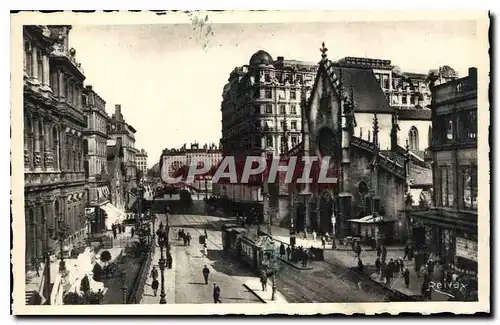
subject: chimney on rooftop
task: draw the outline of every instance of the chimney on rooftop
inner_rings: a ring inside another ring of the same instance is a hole
[[[93,89],[91,85],[87,85],[86,88],[88,90],[92,91]]]
[[[477,78],[477,68],[473,67],[471,67],[468,69],[468,73],[469,77],[476,78]]]

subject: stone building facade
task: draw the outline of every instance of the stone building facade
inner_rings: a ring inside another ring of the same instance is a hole
[[[477,68],[470,68],[468,76],[450,81],[443,78],[443,71],[437,71],[431,76],[433,96],[431,105],[432,111],[432,144],[431,148],[433,168],[433,177],[434,189],[433,206],[426,209],[412,211],[414,237],[418,245],[440,256],[447,265],[460,270],[477,274],[478,204],[478,186],[477,133],[478,126],[477,119],[478,110],[477,101]]]
[[[124,181],[126,190],[126,206],[130,208],[135,201],[135,197],[130,191],[136,187],[136,184],[137,165],[136,160],[137,149],[135,149],[135,135],[136,131],[134,127],[126,122],[121,110],[122,108],[120,104],[115,104],[115,111],[112,115],[110,121],[107,126],[107,132],[111,139],[120,142],[124,154],[123,159],[126,172]]]
[[[83,159],[83,133],[86,127],[86,121],[82,106],[83,83],[85,78],[81,65],[75,61],[76,51],[68,46],[68,42],[71,26],[36,26],[23,27],[24,55],[24,88],[23,97],[24,119],[24,148],[25,194],[26,261],[29,265],[34,258],[40,258],[51,249],[52,242],[48,236],[49,229],[55,227],[57,218],[62,218],[69,227],[71,233],[67,240],[71,243],[85,236],[85,220],[84,216],[87,199],[86,183]]]
[[[92,217],[88,218],[90,234],[95,234],[100,233],[106,230],[104,220],[106,215],[100,207],[104,206],[110,202],[110,182],[106,179],[107,171],[107,142],[109,138],[107,134],[106,126],[110,119],[105,109],[106,102],[97,94],[91,85],[85,87],[83,94],[83,108],[87,121],[87,127],[84,132],[84,168],[88,181],[87,188],[88,186],[89,207],[93,209]]]

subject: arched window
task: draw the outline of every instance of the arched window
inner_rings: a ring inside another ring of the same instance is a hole
[[[369,189],[367,185],[364,181],[361,181],[358,185],[359,202],[358,207],[358,217],[363,217],[369,214],[371,210],[371,206],[369,196]]]
[[[53,162],[53,166],[54,170],[58,170],[59,166],[59,161],[60,157],[59,152],[59,135],[56,127],[54,126],[52,129],[52,148]]]
[[[412,126],[409,132],[409,150],[413,151],[417,151],[419,150],[418,139],[418,131],[416,127],[414,126]]]

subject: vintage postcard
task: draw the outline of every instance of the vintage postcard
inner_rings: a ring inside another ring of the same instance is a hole
[[[413,312],[467,314],[490,311],[489,110],[488,12],[466,11],[341,11],[112,12],[80,13],[62,11],[53,13],[22,12],[11,14],[12,145],[13,313],[18,315],[91,314],[147,315],[274,314],[365,314]]]

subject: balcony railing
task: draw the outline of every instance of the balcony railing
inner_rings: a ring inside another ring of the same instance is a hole
[[[50,171],[41,171],[39,172],[25,172],[25,186],[29,186],[49,184],[63,182],[68,182],[85,181],[85,172],[72,172]]]

